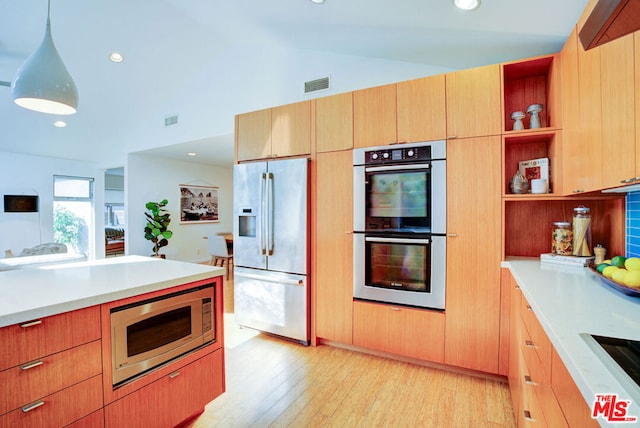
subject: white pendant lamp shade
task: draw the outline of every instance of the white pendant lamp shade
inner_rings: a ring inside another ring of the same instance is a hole
[[[28,109],[51,114],[68,115],[76,113],[78,104],[78,94],[76,86],[72,78],[59,55],[52,40],[49,17],[47,15],[47,23],[44,37],[39,47],[26,61],[19,69],[13,81],[12,92],[15,104]]]

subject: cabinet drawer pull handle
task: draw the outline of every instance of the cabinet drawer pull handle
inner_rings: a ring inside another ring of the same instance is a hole
[[[457,237],[457,234],[455,233],[447,233],[446,236],[449,237]]]
[[[43,361],[37,361],[29,363],[20,366],[21,370],[25,371],[30,369],[34,368],[43,364]]]
[[[23,413],[26,413],[35,409],[45,404],[46,403],[42,400],[39,400],[35,402],[27,405],[23,407],[21,409]]]
[[[536,421],[531,415],[530,411],[526,410],[523,411],[524,415],[524,418],[528,421],[532,422],[536,422]]]
[[[391,310],[396,311],[401,311],[401,309],[397,307],[391,307]]]
[[[527,340],[526,339],[525,344],[528,348],[535,348],[538,346],[535,346],[533,342],[529,340]]]
[[[168,376],[170,379],[174,379],[175,378],[181,374],[180,371],[175,371],[177,372],[174,372],[168,375]]]
[[[635,178],[631,178],[625,179],[620,181],[620,183],[624,184],[634,182],[637,178],[633,177]]]
[[[455,135],[451,135],[446,137],[449,139],[454,139],[458,137]]]
[[[532,307],[531,306],[527,304],[526,307],[527,310],[531,311],[532,309]]]
[[[36,320],[32,321],[21,324],[20,325],[21,328],[26,328],[42,324],[42,320]]]
[[[537,385],[537,383],[533,381],[529,375],[525,375],[524,378],[525,383],[529,385],[533,385],[533,386]]]

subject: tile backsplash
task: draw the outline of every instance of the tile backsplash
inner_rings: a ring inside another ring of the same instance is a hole
[[[640,191],[633,192],[628,192],[626,200],[626,257],[640,257]]]

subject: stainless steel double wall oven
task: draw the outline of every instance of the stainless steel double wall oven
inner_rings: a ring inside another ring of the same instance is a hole
[[[446,140],[354,149],[354,298],[395,304],[444,310],[445,306],[446,232]]]

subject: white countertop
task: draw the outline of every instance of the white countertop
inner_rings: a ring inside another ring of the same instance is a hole
[[[632,384],[628,377],[592,339],[589,334],[635,340],[640,340],[640,299],[623,294],[602,283],[601,279],[587,268],[541,264],[538,259],[512,259],[502,263],[510,269],[522,292],[586,401],[591,408],[596,394],[618,393],[618,400],[632,400],[627,416],[636,416],[640,422],[640,388]],[[607,426],[603,419],[599,418],[600,425]]]
[[[31,269],[23,269],[0,272],[0,327],[74,310],[179,285],[190,282],[224,275],[225,270],[219,267],[138,256],[126,256],[83,262],[44,266]]]

